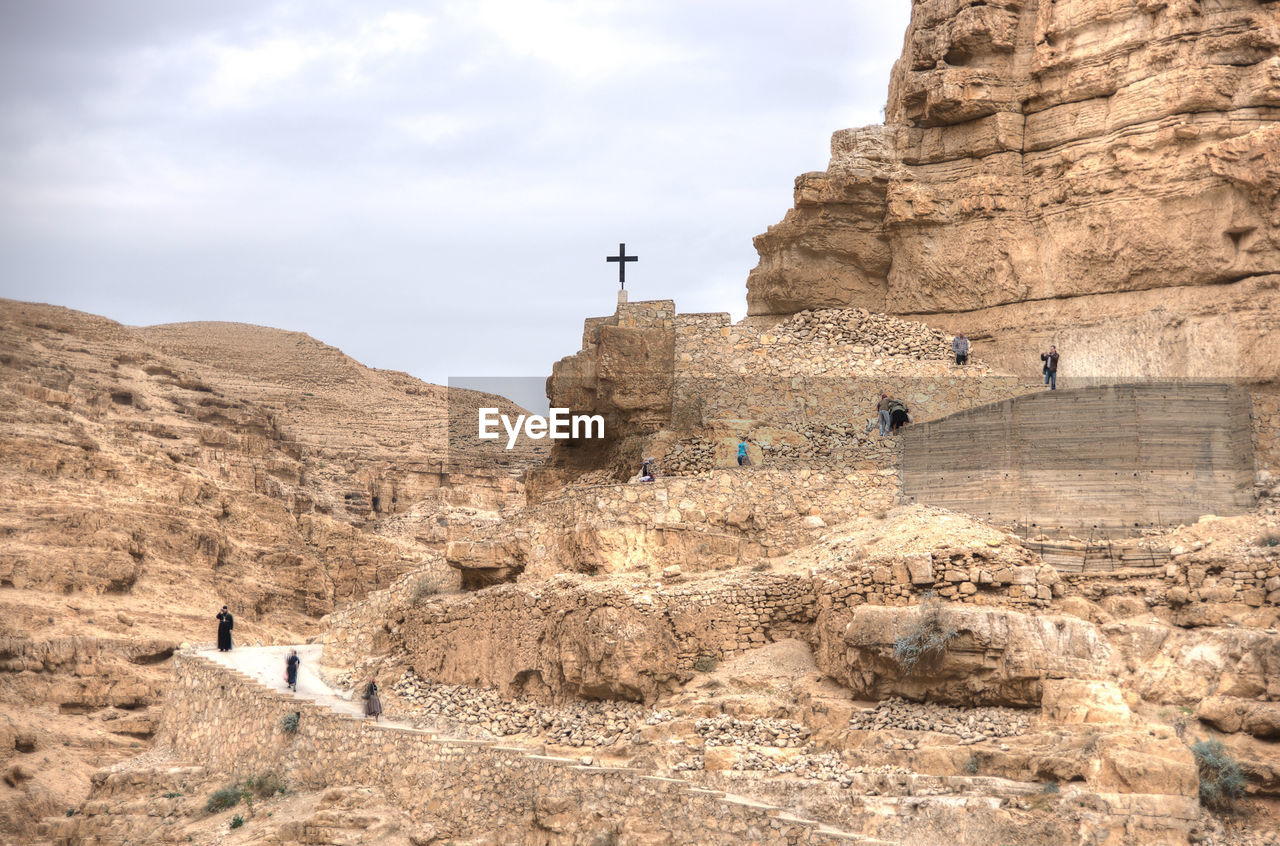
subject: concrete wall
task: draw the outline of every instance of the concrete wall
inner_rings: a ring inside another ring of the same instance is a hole
[[[1253,506],[1254,463],[1250,397],[1243,389],[1213,384],[1171,383],[1087,388],[1043,392],[974,409],[905,430],[902,484],[906,495],[926,503],[947,507],[1006,523],[1073,530],[1092,527],[1115,529],[1193,522],[1203,514],[1238,514]]]

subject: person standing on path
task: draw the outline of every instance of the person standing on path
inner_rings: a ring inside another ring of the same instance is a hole
[[[297,692],[297,682],[300,660],[296,649],[291,649],[286,659],[285,676],[286,686],[293,691]]]
[[[737,448],[737,461],[739,466],[745,466],[749,464],[748,446],[748,442],[745,436],[741,438]]]
[[[232,648],[232,637],[231,633],[234,625],[233,617],[225,604],[215,617],[218,621],[217,647],[220,652],[229,652]]]
[[[376,723],[384,711],[377,693],[378,689],[375,678],[369,678],[363,694],[365,701],[365,715],[374,717]]]
[[[890,436],[890,413],[889,409],[890,405],[893,401],[883,392],[876,407],[878,412],[879,434],[881,438]]]
[[[1056,377],[1059,360],[1059,354],[1056,349],[1056,346],[1050,345],[1048,352],[1042,353],[1040,357],[1043,363],[1043,370],[1045,378],[1045,384],[1050,386],[1050,390],[1056,390]]]
[[[952,341],[952,350],[955,355],[955,361],[956,365],[963,365],[967,364],[969,353],[970,343],[966,336],[962,333],[958,333]]]

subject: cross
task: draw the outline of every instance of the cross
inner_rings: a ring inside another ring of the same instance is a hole
[[[625,243],[619,243],[619,255],[606,258],[607,262],[615,262],[619,263],[619,279],[621,288],[625,290],[625,263],[638,261],[638,256],[627,256],[625,252]]]

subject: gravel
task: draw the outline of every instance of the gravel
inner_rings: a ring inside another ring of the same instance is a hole
[[[470,737],[536,736],[550,743],[578,747],[610,746],[629,739],[645,725],[653,725],[673,719],[670,712],[619,701],[574,701],[561,706],[549,706],[526,700],[508,700],[492,689],[435,683],[420,678],[409,670],[389,688],[397,700],[396,718]]]
[[[881,702],[874,708],[854,714],[850,721],[850,728],[874,731],[890,729],[937,732],[958,736],[963,744],[978,743],[989,739],[1016,736],[1027,733],[1030,723],[1030,714],[1025,710],[997,707],[981,707],[965,708],[929,703],[915,703],[899,698],[892,698]]]

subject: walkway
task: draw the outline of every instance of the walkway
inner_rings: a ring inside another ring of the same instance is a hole
[[[457,747],[446,756],[437,776],[451,772],[446,764],[461,762],[460,752],[487,750],[491,756],[515,756],[511,761],[500,764],[503,774],[522,768],[531,772],[550,766],[553,771],[538,774],[536,778],[570,782],[580,781],[580,775],[592,780],[592,790],[645,791],[652,802],[688,802],[692,813],[707,813],[697,804],[711,799],[719,809],[706,818],[719,826],[731,815],[745,830],[762,832],[769,842],[792,842],[792,835],[803,830],[805,844],[859,844],[863,846],[893,846],[887,842],[841,830],[815,820],[804,819],[770,804],[704,787],[692,782],[644,774],[628,767],[588,766],[575,759],[536,754],[532,749],[500,745],[491,741],[462,740],[438,737],[435,732],[416,729],[408,725],[384,720],[374,730],[390,730],[389,742],[396,745],[390,738],[416,736],[428,743]],[[211,646],[195,649],[196,656],[228,669],[275,693],[328,707],[341,717],[363,719],[362,704],[345,698],[322,680],[318,673],[322,647],[318,645],[239,647],[223,654]],[[296,693],[287,689],[284,680],[285,659],[290,649],[297,649],[301,662]],[[464,766],[456,772],[460,786],[468,772]],[[616,787],[594,781],[594,779],[618,779]],[[519,814],[527,814],[530,809],[521,807]],[[782,831],[795,826],[786,836]],[[374,729],[371,720],[363,724]]]
[[[322,644],[251,647],[236,647],[230,652],[220,652],[213,648],[203,648],[196,651],[198,655],[250,677],[257,683],[274,691],[327,706],[337,713],[358,717],[364,717],[363,703],[345,698],[322,680],[317,671],[320,664]],[[296,649],[301,660],[296,693],[287,689],[284,678],[285,660],[290,649]],[[407,725],[384,720],[379,723],[384,726],[399,728],[412,728]]]

